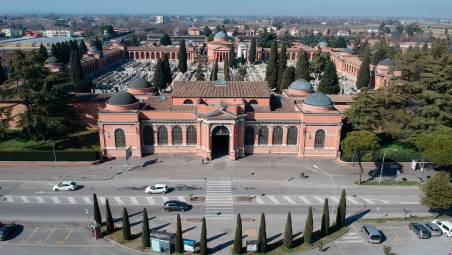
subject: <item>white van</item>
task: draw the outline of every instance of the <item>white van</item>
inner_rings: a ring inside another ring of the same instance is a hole
[[[451,237],[452,237],[452,223],[448,221],[442,220],[435,220],[431,222],[440,227],[442,231],[444,236]]]

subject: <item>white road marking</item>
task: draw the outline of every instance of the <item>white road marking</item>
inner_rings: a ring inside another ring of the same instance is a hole
[[[36,198],[39,204],[40,203],[45,203],[44,199],[42,198],[44,197],[38,196]]]
[[[3,197],[6,199],[6,202],[15,202],[12,196],[7,195]]]
[[[270,196],[267,197],[275,204],[280,204],[280,203],[275,197],[270,195]]]
[[[161,197],[163,201],[164,202],[165,202],[169,200],[168,196],[163,196]]]
[[[371,200],[366,198],[361,198],[368,204],[373,205],[377,204],[375,202]]]
[[[156,204],[153,198],[151,197],[146,197],[146,201],[147,200],[149,204],[154,205]]]
[[[115,200],[117,204],[121,205],[125,204],[124,203],[120,197],[114,197]]]
[[[136,205],[140,204],[139,203],[136,197],[130,197],[130,199],[132,203],[132,204]]]
[[[25,203],[29,203],[28,197],[26,196],[20,196],[21,200]]]
[[[186,199],[182,196],[177,196],[177,199],[182,202],[186,202]]]
[[[324,199],[322,199],[322,198],[318,196],[314,196],[314,200],[315,198],[319,203],[323,204],[324,203]]]
[[[337,197],[332,197],[331,195],[330,199],[332,199],[337,205],[339,203],[339,199],[335,198]]]
[[[67,197],[68,200],[70,204],[76,204],[76,202],[74,198],[72,197]]]
[[[52,201],[57,204],[60,204],[61,203],[57,197],[51,197]]]
[[[283,196],[283,198],[291,204],[296,204],[296,203],[293,199],[288,196]]]
[[[359,203],[360,202],[355,199],[351,197],[346,197],[347,201],[348,201],[353,204],[358,205]]]
[[[92,204],[92,202],[90,198],[85,196],[84,195],[83,199],[86,204]]]
[[[255,197],[257,204],[264,204],[265,202],[258,196]]]
[[[308,199],[303,196],[299,195],[298,198],[304,202],[304,203],[308,205],[312,205],[312,202],[308,200]]]

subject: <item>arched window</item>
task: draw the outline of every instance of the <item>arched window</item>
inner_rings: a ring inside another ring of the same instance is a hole
[[[189,105],[193,104],[193,101],[191,99],[187,99],[182,103],[185,104],[191,104]]]
[[[188,126],[190,127],[187,127],[186,136],[187,144],[190,145],[196,145],[197,143],[197,132],[196,127],[192,126]]]
[[[266,127],[262,127],[259,129],[258,138],[258,144],[261,145],[268,145],[268,128]]]
[[[258,102],[256,100],[252,100],[248,102],[250,103],[248,104],[253,105],[258,105]]]
[[[320,129],[316,131],[315,137],[315,141],[314,148],[319,149],[323,149],[325,144],[325,136],[326,134],[324,130],[322,129]]]
[[[180,126],[174,126],[172,129],[172,140],[173,144],[178,145],[182,144],[182,130]]]
[[[115,143],[116,148],[125,148],[126,146],[126,144],[125,133],[123,129],[117,129],[114,131]]]
[[[255,139],[255,132],[253,127],[251,126],[247,126],[245,130],[245,145],[254,145]]]
[[[282,145],[283,135],[283,128],[278,126],[273,129],[273,145]]]
[[[150,126],[148,125],[144,127],[142,132],[143,134],[143,141],[144,145],[153,145],[154,143],[154,132],[152,126]]]
[[[164,126],[160,126],[158,129],[158,135],[157,133],[158,143],[160,145],[166,145],[168,142],[168,132],[166,127]]]
[[[298,132],[296,127],[293,126],[288,129],[287,138],[287,144],[290,145],[296,145],[297,143],[297,138]]]

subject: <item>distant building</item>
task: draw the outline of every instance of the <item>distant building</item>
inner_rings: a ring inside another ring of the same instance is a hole
[[[11,38],[21,36],[23,31],[19,30],[12,28],[3,28],[2,27],[1,32],[4,33],[7,38]]]
[[[225,32],[219,31],[221,32],[216,33],[213,40],[207,43],[208,53],[208,61],[213,61],[224,62],[225,58],[229,58],[229,52],[232,47],[233,47],[233,43],[229,41],[228,37]]]
[[[149,61],[156,60],[162,58],[166,54],[169,60],[179,60],[179,46],[146,46],[144,47],[127,47],[127,53],[130,59],[133,59],[137,61]],[[197,53],[194,47],[189,45],[186,47],[187,55],[187,61],[191,63],[196,59]]]
[[[155,23],[158,24],[163,24],[164,22],[164,16],[155,16]]]
[[[69,29],[65,27],[54,26],[50,28],[43,31],[43,33],[45,37],[65,37],[69,38],[72,37],[72,31]]]
[[[200,32],[198,28],[196,27],[189,27],[187,30],[188,35],[193,36],[199,36],[200,34]]]

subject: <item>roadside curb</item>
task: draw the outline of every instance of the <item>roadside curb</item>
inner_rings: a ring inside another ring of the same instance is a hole
[[[146,252],[134,249],[118,242],[106,237],[102,237],[102,239],[106,240],[111,243],[115,245],[119,246],[123,248],[125,248],[129,250],[143,254],[157,254],[151,251]]]

